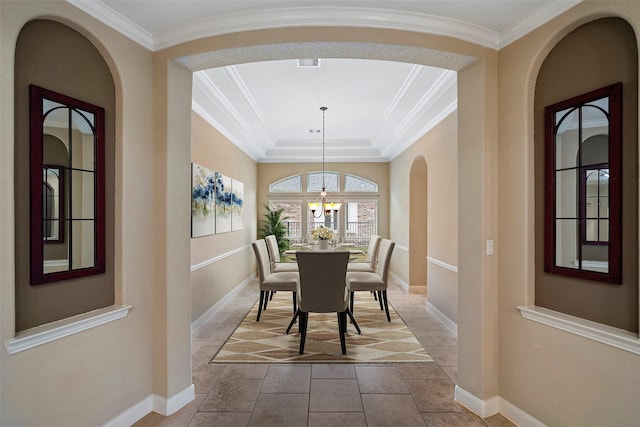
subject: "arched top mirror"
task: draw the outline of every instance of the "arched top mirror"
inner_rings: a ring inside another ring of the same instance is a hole
[[[617,83],[546,107],[545,112],[545,272],[613,283],[621,283],[621,84]]]
[[[31,165],[31,284],[39,284],[103,273],[105,269],[104,224],[104,109],[43,88],[31,85],[30,89]]]

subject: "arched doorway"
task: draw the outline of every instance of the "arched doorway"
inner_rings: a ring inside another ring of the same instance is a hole
[[[426,292],[427,282],[427,259],[428,233],[428,187],[427,162],[423,156],[419,156],[414,159],[410,172],[410,176],[409,237],[409,278],[410,290],[413,292]]]

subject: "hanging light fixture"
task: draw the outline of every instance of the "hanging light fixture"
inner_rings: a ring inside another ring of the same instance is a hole
[[[319,218],[324,214],[329,216],[332,210],[338,211],[341,205],[340,203],[327,203],[327,195],[325,181],[325,113],[328,108],[323,106],[319,108],[322,112],[322,189],[320,195],[320,201],[316,202],[310,202],[308,205],[314,218]],[[315,215],[317,211],[319,215]]]

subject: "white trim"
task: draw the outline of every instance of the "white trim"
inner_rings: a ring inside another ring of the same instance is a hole
[[[408,253],[409,251],[408,247],[397,244],[396,243],[395,248],[396,250],[400,250],[404,252]]]
[[[451,319],[442,312],[435,306],[431,302],[427,301],[426,304],[427,308],[443,325],[447,330],[457,337],[457,324]]]
[[[197,270],[205,267],[209,265],[222,260],[228,257],[239,253],[249,249],[250,248],[249,244],[244,246],[240,247],[212,258],[191,266],[189,271],[193,272]]]
[[[389,274],[394,281],[406,291],[409,291],[410,287],[408,283],[407,283],[396,274],[390,271],[389,270]]]
[[[518,22],[514,23],[500,33],[497,49],[501,49],[548,22],[583,1],[584,0],[565,0],[559,1],[547,2],[539,9]]]
[[[65,337],[74,334],[126,317],[132,305],[114,305],[112,306],[103,308],[39,326],[23,331],[17,333],[15,337],[6,341],[5,344],[8,354],[13,354],[27,350]]]
[[[464,406],[471,411],[482,418],[486,418],[496,414],[499,412],[499,407],[498,396],[494,396],[488,399],[484,400],[481,399],[463,389],[458,385],[455,386],[454,400]]]
[[[103,23],[137,43],[150,50],[154,51],[154,42],[153,37],[150,33],[100,1],[67,0],[67,2]]]
[[[439,266],[454,272],[458,274],[458,267],[444,262],[439,260],[432,257],[427,256],[426,258],[428,262]]]
[[[511,403],[503,398],[499,397],[499,412],[505,417],[511,421],[518,426],[525,427],[547,427],[545,424],[521,409]]]
[[[189,387],[168,398],[167,398],[153,394],[153,400],[154,412],[158,413],[165,416],[170,416],[195,399],[195,388],[192,383]]]
[[[517,306],[523,318],[537,322],[549,326],[620,349],[636,354],[640,355],[640,339],[638,334],[574,316],[541,307],[531,306]]]
[[[225,305],[231,301],[241,290],[252,282],[256,277],[256,273],[253,273],[247,278],[228,293],[216,303],[212,306],[206,311],[197,319],[191,323],[191,335],[195,332],[215,314],[219,310]]]
[[[500,396],[494,396],[485,400],[480,399],[474,395],[464,390],[456,384],[455,389],[455,400],[482,418],[487,418],[497,413],[501,414],[518,426],[523,427],[546,427],[546,425],[521,409],[512,404]]]
[[[102,427],[127,427],[134,424],[152,411],[168,417],[195,399],[195,389],[193,384],[168,399],[157,395],[150,395],[103,424]]]

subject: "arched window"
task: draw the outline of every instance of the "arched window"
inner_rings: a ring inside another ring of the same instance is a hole
[[[269,193],[298,193],[302,192],[302,178],[301,174],[294,175],[284,178],[269,185]]]
[[[349,174],[345,174],[345,192],[378,192],[378,188],[377,184],[371,181],[361,177]]]

